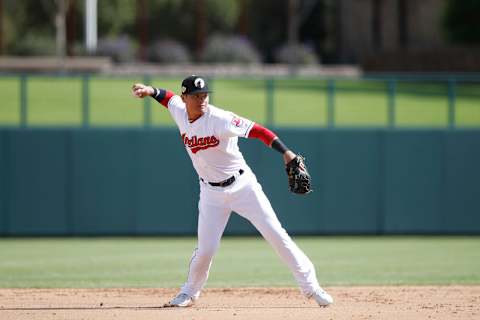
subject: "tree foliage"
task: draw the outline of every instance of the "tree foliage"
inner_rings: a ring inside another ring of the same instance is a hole
[[[277,50],[285,45],[288,19],[288,0],[146,0],[146,12],[143,16],[138,12],[139,6],[136,0],[98,0],[98,30],[99,44],[105,44],[105,48],[116,48],[115,39],[131,42],[131,47],[136,48],[140,38],[139,32],[146,30],[146,44],[151,47],[159,41],[171,39],[186,47],[197,59],[201,59],[200,49],[204,49],[214,34],[227,38],[238,37],[240,14],[244,17],[241,36],[252,45],[252,50],[259,49],[261,60],[274,63]],[[4,0],[4,18],[6,51],[10,54],[51,54],[55,41],[55,19],[56,0],[19,1],[15,0]],[[333,0],[299,0],[301,8],[305,9],[299,27],[299,38],[302,43],[306,43],[318,53],[321,49],[323,14],[322,4]],[[73,40],[76,54],[86,53],[83,47],[84,38],[85,0],[74,0],[73,19],[68,26],[75,31],[70,33],[69,41]],[[139,24],[139,16],[146,19],[146,26]]]
[[[202,18],[197,15],[196,0],[150,0],[149,5],[151,9],[149,16],[149,24],[153,39],[172,38],[185,43],[191,50],[195,46],[196,40],[196,28],[198,20]],[[238,12],[238,8],[237,1],[213,0],[205,0],[203,11],[205,15],[207,30],[207,35],[215,31],[226,32],[233,32]]]
[[[52,13],[51,6],[54,5],[54,0],[43,0],[39,1],[5,1],[6,21],[6,50],[12,54],[25,55],[29,55],[50,54],[55,52],[55,37],[54,10]]]
[[[99,37],[109,37],[124,34],[129,34],[133,36],[135,29],[135,20],[136,14],[135,1],[116,0],[100,1],[98,3],[98,31]]]
[[[480,21],[479,17],[480,9],[480,0],[448,0],[444,18],[444,26],[450,42],[469,45],[476,44],[480,44]]]

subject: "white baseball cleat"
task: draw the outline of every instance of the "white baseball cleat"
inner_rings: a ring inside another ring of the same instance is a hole
[[[311,298],[315,299],[315,300],[320,307],[324,307],[328,306],[333,303],[333,298],[326,292],[322,289],[320,288],[311,295]]]
[[[179,293],[177,296],[168,303],[163,306],[166,307],[188,307],[192,306],[195,302],[195,299],[184,293]]]

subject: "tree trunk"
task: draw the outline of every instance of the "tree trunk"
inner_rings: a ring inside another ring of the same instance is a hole
[[[66,48],[68,57],[69,56],[74,56],[75,54],[74,49],[76,34],[76,1],[74,0],[70,0],[68,4],[68,6],[66,16],[66,36],[67,48]]]
[[[289,45],[293,46],[298,44],[299,24],[299,16],[300,12],[299,7],[299,0],[288,0],[288,5],[287,9],[288,19],[287,33],[288,37],[287,41]]]
[[[0,55],[3,55],[4,42],[3,31],[3,0],[0,0]]]
[[[288,0],[287,9],[287,18],[288,16],[287,24],[287,43],[290,48],[291,52],[288,59],[291,60],[287,63],[289,63],[290,74],[295,74],[297,70],[298,61],[298,54],[296,48],[298,46],[299,38],[300,11],[300,5],[299,0]]]
[[[240,35],[245,36],[247,35],[248,31],[248,25],[247,8],[248,10],[247,1],[249,0],[238,0],[239,12],[237,23],[237,30]]]
[[[195,54],[197,61],[200,60],[201,53],[204,47],[206,41],[207,27],[207,19],[206,4],[205,0],[195,0],[196,7],[195,5],[196,29],[195,52]]]
[[[56,32],[56,49],[57,57],[64,59],[66,55],[66,26],[65,21],[67,4],[66,1],[68,0],[57,0],[57,10],[55,18]]]
[[[409,38],[408,33],[408,4],[406,0],[398,0],[397,4],[398,6],[398,15],[397,19],[398,23],[398,39],[399,47],[403,49],[409,48],[408,47]]]
[[[139,41],[138,58],[139,60],[144,61],[148,60],[148,40],[149,36],[148,31],[148,10],[146,0],[136,0],[136,25],[138,36]]]
[[[384,0],[372,0],[372,33],[374,49],[376,51],[381,51],[383,46],[382,35],[382,12],[381,8],[383,1]]]

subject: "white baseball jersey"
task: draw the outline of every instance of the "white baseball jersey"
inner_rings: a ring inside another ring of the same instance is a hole
[[[247,168],[247,165],[238,147],[238,137],[247,137],[255,122],[238,116],[233,113],[218,108],[212,105],[208,105],[206,113],[191,123],[189,121],[186,107],[180,96],[175,95],[168,102],[168,109],[179,129],[182,140],[196,170],[200,178],[210,182],[220,182],[236,174],[241,169]]]

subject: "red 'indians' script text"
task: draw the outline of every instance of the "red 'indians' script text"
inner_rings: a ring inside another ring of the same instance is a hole
[[[213,147],[215,147],[219,145],[219,139],[214,136],[197,138],[197,136],[196,135],[190,138],[188,138],[184,132],[181,136],[183,142],[191,151],[194,154],[201,150],[207,149]]]

